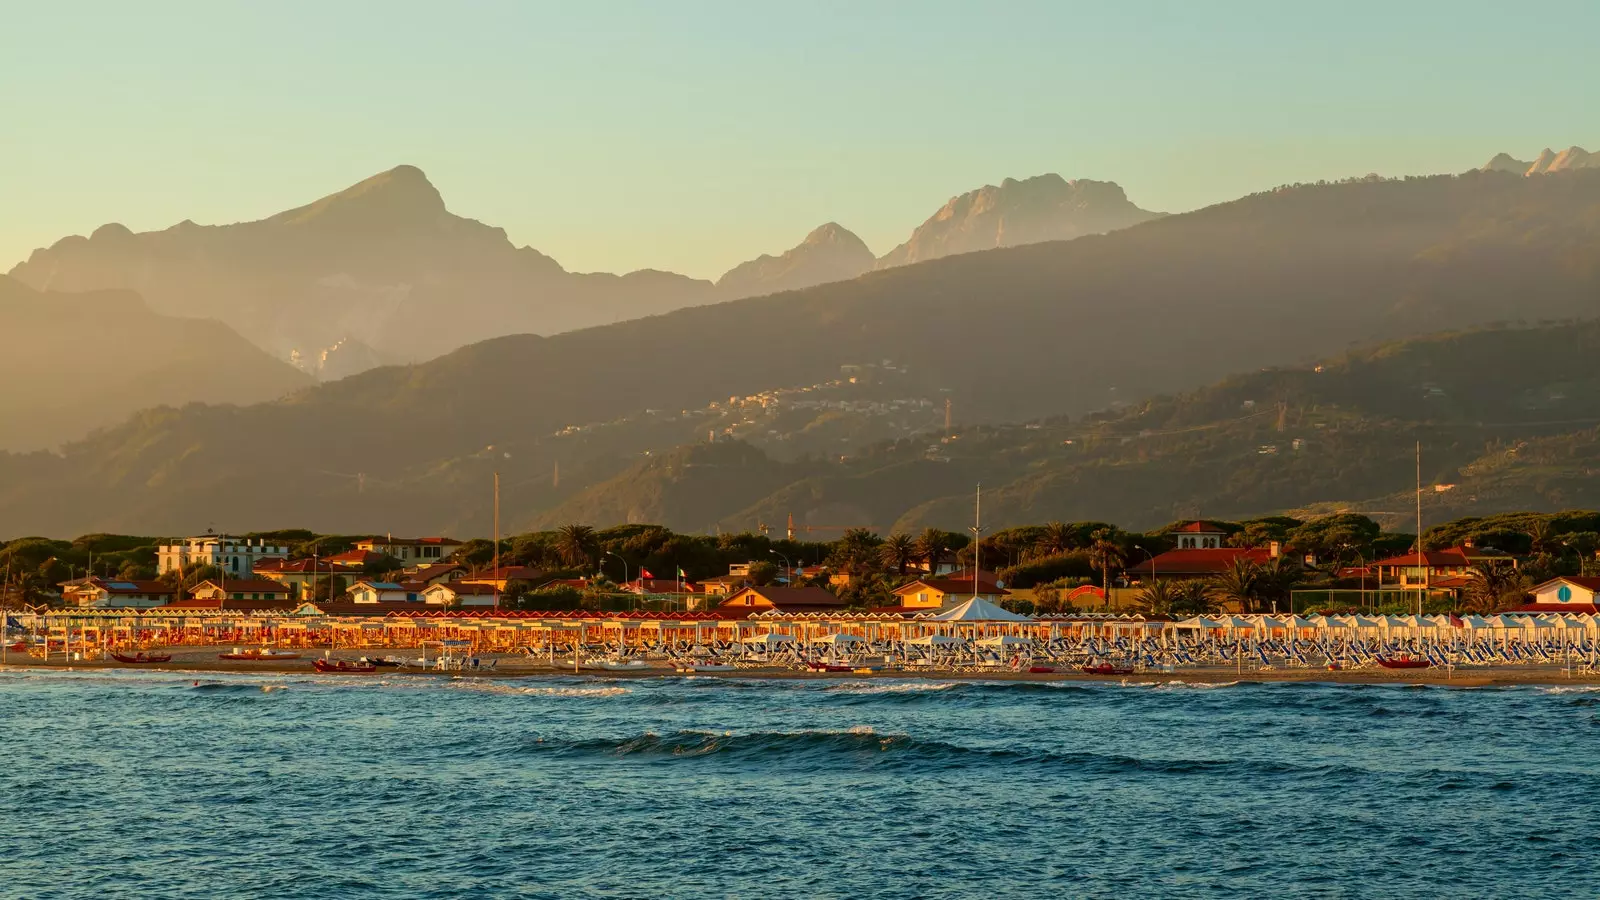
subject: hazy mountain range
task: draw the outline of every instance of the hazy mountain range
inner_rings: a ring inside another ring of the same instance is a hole
[[[1577,170],[1526,178],[1496,172],[1288,187],[1100,235],[957,255],[776,295],[756,297],[546,337],[512,336],[478,343],[424,364],[380,368],[265,404],[150,410],[53,455],[0,456],[0,520],[11,530],[66,534],[97,530],[156,532],[302,525],[335,531],[484,531],[491,473],[502,473],[504,519],[514,527],[538,520],[653,455],[707,438],[697,409],[782,388],[797,395],[867,364],[894,370],[900,396],[956,406],[959,421],[1001,423],[1122,408],[1157,393],[1188,390],[1232,373],[1299,363],[1340,353],[1352,343],[1401,338],[1505,320],[1593,317],[1600,308],[1600,172]],[[817,410],[815,425],[792,426],[796,435],[833,427],[848,410]],[[707,460],[706,466],[755,468],[758,459]],[[857,448],[836,443],[830,453],[854,458]],[[590,424],[626,421],[607,436]],[[1205,478],[1233,478],[1221,461]],[[1490,354],[1476,361],[1487,370],[1503,362]],[[817,505],[848,496],[823,491]],[[916,520],[944,520],[937,507]]]
[[[218,321],[157,315],[132,291],[65,294],[37,292],[8,277],[0,276],[0,386],[0,450],[29,450],[51,447],[125,420],[131,411],[163,404],[179,405],[190,402],[253,404],[312,385],[311,378],[253,346]]]
[[[1548,148],[1544,149],[1535,160],[1530,162],[1519,160],[1506,153],[1499,153],[1481,168],[1487,171],[1499,171],[1525,175],[1535,175],[1582,169],[1600,168],[1600,153],[1591,153],[1580,147],[1573,146],[1559,153]]]
[[[256,222],[211,226],[185,221],[163,231],[135,234],[119,224],[104,225],[88,237],[67,237],[11,269],[12,277],[39,290],[137,290],[158,314],[219,319],[262,348],[322,379],[337,378],[386,362],[418,362],[480,340],[516,333],[551,334],[657,314],[674,309],[846,280],[879,268],[983,249],[1073,237],[1125,227],[1153,216],[1131,204],[1116,184],[1065,180],[1051,174],[982,188],[953,199],[881,261],[854,234],[832,222],[813,231],[802,243],[777,257],[765,256],[733,268],[715,283],[648,269],[623,275],[571,273],[537,250],[512,245],[503,230],[449,212],[442,197],[417,167],[401,166],[310,204]]]

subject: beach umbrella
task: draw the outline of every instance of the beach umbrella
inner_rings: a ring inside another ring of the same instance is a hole
[[[782,644],[791,643],[795,640],[791,635],[770,632],[759,636],[753,636],[745,639],[741,642],[747,647],[765,647],[770,648]]]
[[[1011,635],[1001,635],[980,640],[979,644],[985,647],[991,648],[1028,647],[1032,642],[1024,638]]]

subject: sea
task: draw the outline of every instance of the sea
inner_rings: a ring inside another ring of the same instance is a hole
[[[466,679],[459,678],[0,670],[0,896],[22,898],[451,898],[1510,897],[1599,897],[1600,688],[1538,686],[1474,688],[1294,683],[999,682],[881,679],[794,680],[711,677]]]

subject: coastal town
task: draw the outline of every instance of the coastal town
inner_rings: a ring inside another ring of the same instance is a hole
[[[701,538],[701,554],[687,553],[688,536],[636,525],[600,531],[582,525],[501,542],[387,535],[337,539],[290,533],[239,536],[206,534],[162,542],[133,554],[102,551],[99,565],[41,594],[37,578],[7,580],[7,662],[57,664],[285,665],[319,653],[318,669],[366,672],[382,667],[485,671],[716,672],[981,672],[1029,676],[1202,672],[1337,672],[1518,667],[1586,676],[1595,670],[1597,565],[1592,534],[1565,520],[1535,517],[1529,534],[1513,532],[1505,521],[1453,523],[1429,534],[1447,545],[1382,553],[1407,537],[1381,534],[1370,520],[1347,516],[1333,520],[1182,521],[1155,533],[1131,534],[1097,523],[1057,524],[999,531],[975,544],[952,531],[881,537],[857,528],[828,543],[752,534]],[[13,568],[29,549],[25,539],[0,548]],[[136,577],[140,554],[154,555],[154,578]],[[669,558],[676,547],[693,570]],[[1521,553],[1486,544],[1487,535]]]

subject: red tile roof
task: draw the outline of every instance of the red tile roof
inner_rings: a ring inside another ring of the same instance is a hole
[[[329,562],[348,564],[356,566],[362,566],[381,563],[388,558],[383,554],[371,551],[354,549],[325,558]]]
[[[172,595],[177,593],[177,589],[164,582],[152,580],[127,580],[108,578],[93,577],[64,583],[62,585],[81,590],[85,587],[91,585],[114,595]]]
[[[1205,520],[1196,520],[1184,524],[1174,529],[1169,533],[1202,534],[1226,534],[1226,529],[1216,523]]]
[[[1600,577],[1580,576],[1561,576],[1536,585],[1534,590],[1556,582],[1565,582],[1595,592],[1600,592]]]
[[[1535,613],[1573,613],[1595,615],[1600,613],[1600,609],[1594,603],[1528,603],[1510,610],[1510,612]]]
[[[1271,557],[1271,550],[1259,548],[1238,548],[1225,547],[1169,550],[1149,560],[1129,564],[1125,570],[1132,576],[1149,575],[1153,572],[1158,577],[1162,575],[1208,575],[1221,573],[1229,569],[1237,559],[1243,558],[1258,564],[1265,564]]]
[[[254,572],[258,574],[268,573],[279,574],[346,574],[359,570],[359,566],[344,565],[336,561],[337,557],[316,559],[310,558],[295,560],[272,560],[258,561],[253,567]]]

